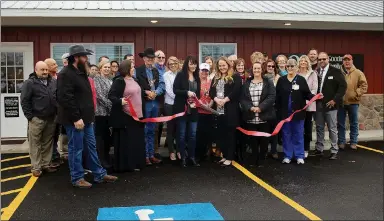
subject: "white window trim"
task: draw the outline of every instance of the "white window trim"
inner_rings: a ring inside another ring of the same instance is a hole
[[[237,44],[236,42],[230,43],[214,43],[204,42],[200,42],[198,48],[199,46],[199,62],[202,63],[203,63],[202,53],[201,52],[201,46],[208,45],[234,45],[235,47],[235,53],[237,56]]]
[[[128,45],[132,46],[132,54],[135,55],[134,51],[135,51],[134,43],[127,43],[113,42],[99,43],[83,42],[81,43],[50,43],[50,56],[53,57],[53,48],[54,46],[67,45],[69,46],[78,44],[81,45],[91,45],[91,48],[85,48],[91,50],[94,52],[96,52],[96,50],[94,46],[99,45]],[[89,56],[91,61],[95,61],[96,64],[98,58],[95,57],[95,54]]]

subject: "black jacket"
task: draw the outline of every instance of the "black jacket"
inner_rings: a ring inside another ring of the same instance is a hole
[[[58,123],[65,125],[73,125],[73,123],[81,119],[83,120],[84,124],[88,124],[94,122],[95,112],[92,93],[91,87],[86,73],[84,73],[79,70],[72,65],[67,65],[69,66],[64,67],[58,75],[57,85],[57,91],[59,107],[58,112]]]
[[[150,86],[146,72],[146,67],[147,66],[143,65],[137,68],[136,69],[136,76],[135,76],[142,90],[142,93],[144,97],[143,103],[148,100],[145,93],[146,90],[151,91],[151,86]],[[158,87],[160,80],[160,74],[158,70],[154,67],[152,69],[153,77],[155,88],[159,88]],[[163,98],[163,94],[156,97],[156,100],[161,101]]]
[[[228,126],[235,127],[239,125],[239,117],[240,107],[239,103],[241,92],[242,83],[241,78],[239,75],[235,74],[233,76],[232,74],[233,81],[231,82],[226,83],[224,87],[224,97],[227,97],[231,100],[225,104],[224,107],[224,114],[227,120],[227,122]],[[216,91],[216,85],[214,85],[214,80],[212,80],[212,81],[209,94],[212,100],[216,97],[217,92]],[[214,102],[213,107],[213,109],[216,109],[216,102]]]
[[[108,99],[112,102],[112,106],[110,114],[109,123],[111,127],[116,128],[126,128],[126,124],[127,125],[133,120],[130,120],[131,116],[124,112],[123,109],[121,98],[123,98],[124,92],[126,85],[125,81],[123,76],[118,76],[113,79],[113,83],[110,90],[108,95]],[[144,112],[144,102],[141,103],[143,104],[142,109]],[[134,80],[138,83],[136,79]],[[142,97],[142,101],[143,101],[143,95]]]
[[[268,121],[275,120],[276,116],[274,106],[276,96],[276,92],[275,87],[272,80],[263,77],[263,86],[261,95],[258,108],[259,107],[261,111],[259,114],[259,118],[264,121]],[[250,110],[253,106],[249,88],[250,86],[251,80],[247,80],[244,84],[242,89],[241,102],[242,116],[244,121],[252,120],[255,116],[255,113]]]
[[[22,109],[26,118],[30,121],[33,117],[37,117],[43,119],[52,118],[56,115],[57,111],[56,92],[57,84],[56,80],[49,76],[48,75],[47,81],[47,85],[43,84],[34,71],[34,73],[29,74],[29,79],[25,81],[22,87],[21,92],[21,103]]]
[[[185,111],[185,106],[188,105],[187,101],[188,97],[189,85],[189,79],[188,73],[180,72],[176,75],[173,86],[173,89],[175,96],[173,108],[173,112],[174,114],[179,113]],[[191,108],[190,118],[192,121],[196,121],[198,116],[198,112],[197,108]],[[196,94],[197,98],[201,98],[200,97],[201,84],[199,76],[194,76],[195,79],[197,83],[197,90]]]
[[[346,92],[347,86],[347,84],[345,78],[340,69],[338,69],[330,65],[328,70],[327,73],[323,73],[324,77],[324,81],[323,86],[321,93],[323,93],[324,97],[323,99],[317,101],[323,103],[323,106],[326,111],[336,110],[341,106],[343,105],[343,98]],[[326,103],[327,103],[333,99],[336,103],[334,107],[330,108],[326,107]],[[321,78],[319,78],[319,89],[321,85]],[[320,73],[321,69],[319,68],[316,73]]]
[[[276,87],[276,99],[275,106],[277,110],[278,120],[281,120],[289,117],[288,108],[288,104],[290,93],[292,101],[291,103],[292,107],[292,112],[303,108],[306,104],[306,100],[310,100],[314,95],[310,91],[307,83],[305,78],[299,75],[296,75],[296,78],[290,82],[287,77],[289,76],[287,75],[279,78]],[[305,110],[295,114],[292,120],[304,120],[306,111]],[[299,90],[293,90],[292,87],[295,81],[298,86],[299,86]]]

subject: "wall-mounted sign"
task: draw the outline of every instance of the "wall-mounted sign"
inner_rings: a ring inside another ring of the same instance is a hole
[[[13,97],[4,97],[4,113],[6,118],[17,117],[19,117],[19,97],[15,96],[11,96]]]
[[[340,69],[343,63],[342,59],[345,54],[329,54],[330,61],[329,62],[331,65],[339,69]],[[351,54],[353,57],[353,62],[356,68],[362,70],[360,71],[364,71],[364,55],[360,54]],[[306,54],[302,53],[293,53],[287,54],[281,53],[288,57],[288,59],[292,58],[297,60],[298,61],[301,56]],[[273,54],[272,58],[275,62],[276,57],[280,54]]]

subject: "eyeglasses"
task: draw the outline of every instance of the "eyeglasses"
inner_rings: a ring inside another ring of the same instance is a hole
[[[178,65],[177,63],[169,63],[169,66],[173,66]]]
[[[162,57],[158,56],[158,59],[165,59],[165,57]]]
[[[292,65],[288,65],[285,67],[290,68],[294,68],[296,66]]]
[[[270,68],[274,68],[276,66],[274,65],[269,65],[266,67]]]
[[[319,59],[321,58],[317,59],[320,61],[324,61],[328,59],[325,58],[323,58]]]

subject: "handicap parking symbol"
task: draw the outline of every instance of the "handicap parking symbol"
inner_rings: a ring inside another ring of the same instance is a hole
[[[162,205],[141,206],[135,207],[123,207],[103,208],[99,208],[97,220],[156,220],[160,221],[169,220],[224,220],[220,214],[211,203],[192,203],[190,204],[184,204]]]

